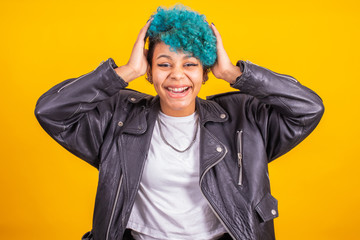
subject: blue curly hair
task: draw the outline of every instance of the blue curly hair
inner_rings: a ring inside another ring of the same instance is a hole
[[[149,49],[148,60],[151,67],[151,62],[153,53],[153,49],[158,42],[163,42],[170,46],[170,50],[176,52],[180,50],[184,52],[189,53],[193,56],[199,59],[203,66],[204,70],[208,70],[215,62],[217,57],[216,50],[216,38],[207,22],[205,20],[205,16],[189,9],[181,4],[177,4],[172,8],[166,9],[162,7],[158,7],[156,12],[151,16],[153,19],[145,36],[149,38]]]

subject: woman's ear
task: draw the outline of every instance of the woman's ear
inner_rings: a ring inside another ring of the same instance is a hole
[[[208,75],[209,71],[204,71],[203,78],[202,84],[203,83],[204,85],[205,83],[208,79]]]
[[[147,74],[146,78],[152,85],[153,83],[151,72],[151,68],[152,67],[148,66],[146,76]]]

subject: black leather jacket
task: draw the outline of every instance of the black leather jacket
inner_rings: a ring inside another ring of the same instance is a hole
[[[200,118],[200,176],[199,183],[203,194],[216,215],[226,228],[233,239],[259,239],[263,240],[274,239],[273,218],[278,217],[277,200],[271,195],[268,173],[268,163],[291,149],[302,141],[316,126],[320,120],[324,110],[322,100],[313,92],[288,75],[282,75],[248,62],[238,61],[237,66],[241,67],[243,73],[232,86],[240,91],[216,95],[205,100],[196,98],[196,109]],[[69,151],[99,169],[99,180],[95,205],[92,231],[87,234],[83,239],[108,240],[119,240],[123,238],[127,223],[138,189],[156,117],[160,108],[159,98],[126,89],[127,83],[116,74],[114,61],[110,58],[93,71],[77,78],[67,80],[53,87],[38,99],[35,112],[37,119],[48,134]]]

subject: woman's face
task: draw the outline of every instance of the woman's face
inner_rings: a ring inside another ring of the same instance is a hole
[[[155,45],[152,61],[151,77],[156,91],[160,98],[161,109],[164,114],[178,117],[191,115],[195,110],[195,99],[201,88],[203,80],[203,69],[202,65],[198,59],[189,55],[185,54],[181,51],[175,52],[170,51],[169,46],[162,42]]]

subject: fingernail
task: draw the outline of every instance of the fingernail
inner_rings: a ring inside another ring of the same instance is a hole
[[[215,27],[215,25],[212,21],[212,25],[214,25]]]
[[[204,21],[208,24],[209,24],[205,19]]]

